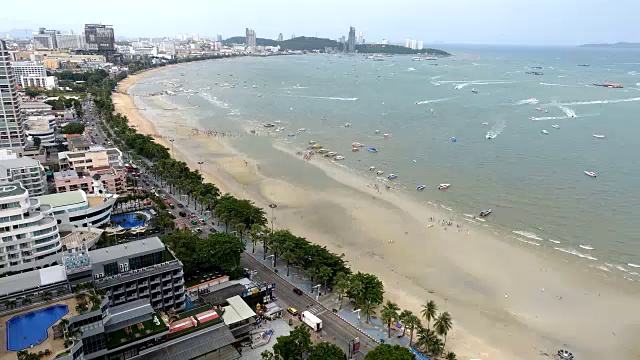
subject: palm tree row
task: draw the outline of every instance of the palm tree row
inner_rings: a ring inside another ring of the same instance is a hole
[[[386,302],[380,314],[380,320],[388,326],[388,337],[391,337],[391,325],[400,322],[403,326],[403,337],[408,329],[410,332],[410,341],[409,346],[417,349],[427,354],[436,358],[443,358],[449,360],[456,360],[456,355],[452,352],[445,352],[447,335],[452,328],[452,317],[447,311],[438,313],[437,305],[432,300],[425,303],[422,307],[419,317],[409,310],[400,311],[398,305],[390,301]],[[422,318],[428,323],[426,329],[422,324]],[[417,343],[413,343],[414,337],[414,333],[417,333]],[[433,329],[430,327],[433,322]]]

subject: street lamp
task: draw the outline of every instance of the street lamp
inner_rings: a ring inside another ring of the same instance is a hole
[[[274,218],[274,209],[278,207],[277,206],[275,203],[273,203],[268,206],[271,208],[271,230],[272,234],[274,230],[273,228]]]
[[[200,161],[196,163],[199,165],[200,170],[200,174],[202,174],[202,166],[204,162],[203,161]]]
[[[173,142],[174,144],[175,139],[171,139],[169,140],[171,143],[171,147],[172,157],[176,158],[175,157],[174,152],[174,147]]]

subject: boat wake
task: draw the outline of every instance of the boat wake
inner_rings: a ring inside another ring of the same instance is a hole
[[[224,102],[217,99],[217,97],[210,95],[210,94],[202,92],[198,94],[200,95],[208,101],[213,104],[217,107],[220,108],[225,109],[229,108],[229,104]]]
[[[585,105],[602,104],[611,104],[627,102],[633,102],[640,101],[640,97],[635,97],[633,98],[618,99],[610,100],[600,100],[586,101],[582,101],[565,103],[561,103],[558,105],[565,106]]]
[[[589,86],[587,85],[582,86],[578,85],[558,84],[553,83],[549,83],[541,82],[540,85],[547,86],[552,86],[567,87],[582,88],[585,86]]]
[[[439,86],[442,84],[436,81],[431,81],[431,84],[435,86]]]
[[[356,97],[351,98],[341,97],[331,97],[315,96],[295,95],[280,95],[283,96],[301,98],[320,99],[329,100],[350,101],[355,101],[359,99]]]
[[[501,134],[501,133],[504,129],[506,127],[506,123],[503,121],[497,123],[493,125],[489,131],[487,131],[486,136],[487,139],[492,139],[496,137]]]
[[[523,100],[522,100],[515,103],[515,105],[535,104],[538,104],[539,100],[535,98],[531,98]]]
[[[443,98],[439,99],[435,99],[429,100],[418,101],[414,104],[418,105],[434,103],[446,101],[454,99],[455,98]]]
[[[590,246],[586,245],[579,245],[580,248],[588,250],[594,250],[594,248]]]
[[[455,90],[459,90],[471,84],[469,83],[461,83],[463,84],[458,84],[454,86],[454,88]]]
[[[570,118],[574,118],[577,117],[577,116],[574,110],[566,107],[564,106],[559,106],[560,109],[564,112],[566,116]]]

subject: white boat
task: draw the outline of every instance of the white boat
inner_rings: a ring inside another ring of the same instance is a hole
[[[342,160],[346,159],[342,156],[335,156],[335,158],[333,159],[338,160]]]
[[[535,109],[538,111],[542,111],[543,109],[539,107]]]
[[[438,187],[439,190],[447,190],[450,186],[450,184],[440,184]]]
[[[546,130],[541,130],[541,133],[545,135],[548,135],[548,131]]]
[[[558,129],[561,127],[558,125],[552,125],[553,128]]]
[[[385,172],[381,170],[380,170],[376,172],[377,175],[381,175]]]
[[[396,179],[398,176],[395,174],[389,174],[388,177],[388,179]]]
[[[471,92],[477,94],[478,92],[478,90],[474,88],[473,87],[471,91],[473,91]]]
[[[363,144],[362,144],[358,142],[353,142],[352,145],[352,147],[363,147]]]
[[[492,139],[496,137],[497,135],[497,134],[489,132],[489,133],[486,134],[486,139]]]
[[[590,177],[595,177],[593,178],[597,177],[597,174],[594,172],[588,171],[584,171],[585,174]]]
[[[412,61],[420,61],[423,59],[419,57],[414,57],[413,56]]]
[[[601,135],[595,134],[593,136],[594,139],[605,139],[608,138],[604,135]]]
[[[480,124],[487,126],[490,124],[487,122],[484,122]]]
[[[329,152],[324,156],[327,156],[332,157],[337,155],[337,152]]]
[[[306,132],[306,128],[301,128],[296,131],[300,132]]]
[[[374,166],[372,166],[368,169],[371,171],[375,170],[377,168]]]
[[[263,127],[267,128],[274,127],[275,125],[271,123],[263,123],[263,125],[262,123]]]
[[[311,145],[317,144],[316,143],[316,141],[312,140],[311,139],[308,143]]]
[[[375,130],[375,133],[378,134],[380,133],[380,130]]]
[[[416,188],[416,190],[421,191],[425,189],[426,187],[426,185],[422,184],[420,186],[419,184]]]
[[[348,127],[346,128],[351,127],[351,123],[346,123],[345,122],[344,127]]]
[[[322,153],[327,153],[331,150],[324,148],[322,148],[318,150],[318,153],[324,154]]]

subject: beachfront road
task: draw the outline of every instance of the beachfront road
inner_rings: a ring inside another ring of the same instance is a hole
[[[258,279],[267,283],[276,283],[274,294],[278,298],[277,303],[284,309],[283,314],[285,313],[287,307],[293,307],[300,312],[307,310],[307,308],[312,308],[317,311],[312,311],[323,323],[323,329],[321,330],[322,340],[331,342],[342,348],[344,352],[348,355],[348,351],[349,341],[357,337],[360,339],[360,353],[355,355],[352,359],[363,359],[366,353],[377,346],[377,344],[347,323],[338,317],[329,310],[324,309],[313,299],[306,295],[298,295],[293,292],[294,287],[261,263],[256,260],[249,254],[243,253],[241,257],[241,267],[257,271],[256,275]]]

